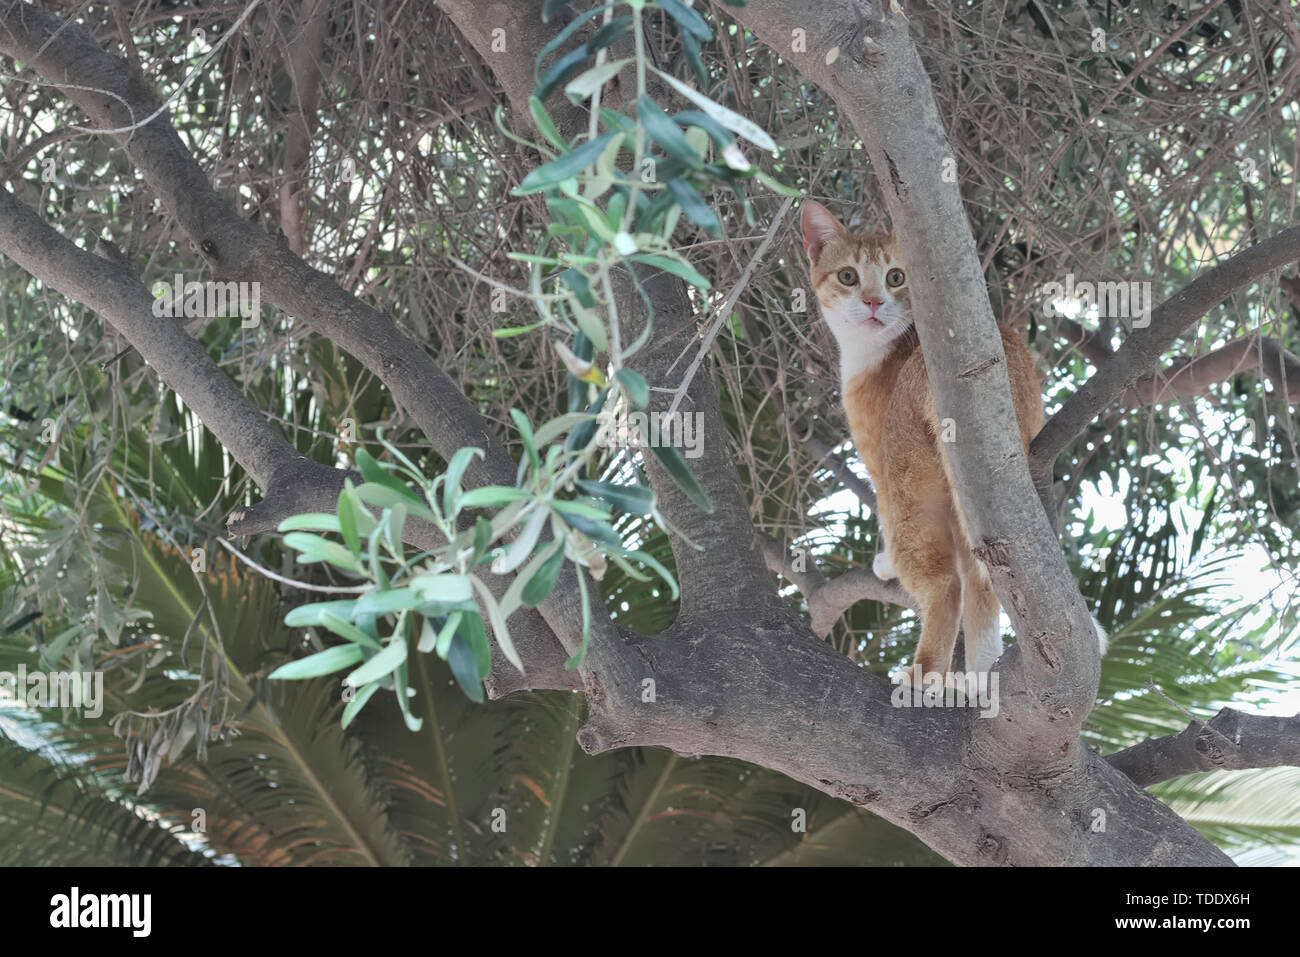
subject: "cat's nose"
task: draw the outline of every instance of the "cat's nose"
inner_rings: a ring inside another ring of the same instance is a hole
[[[869,307],[873,313],[883,305],[883,299],[879,298],[867,298],[863,300]]]

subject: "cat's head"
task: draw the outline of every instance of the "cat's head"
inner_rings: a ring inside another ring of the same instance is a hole
[[[913,322],[908,278],[895,238],[891,235],[851,234],[824,206],[809,200],[802,207],[802,229],[805,252],[808,256],[812,288],[821,308],[823,318],[839,343],[843,381],[877,365],[888,355],[892,344],[909,331]]]

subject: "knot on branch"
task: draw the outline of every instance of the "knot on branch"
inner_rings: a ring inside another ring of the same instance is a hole
[[[853,5],[854,23],[846,27],[833,36],[834,45],[826,57],[827,66],[833,64],[837,58],[841,49],[848,54],[851,59],[859,62],[867,68],[876,68],[884,62],[884,51],[877,38],[884,15],[883,5],[879,18],[868,17],[869,4],[860,0]]]
[[[1207,762],[1217,768],[1223,768],[1236,750],[1230,741],[1212,727],[1205,725],[1197,732],[1194,742],[1194,747],[1197,753]]]
[[[1062,656],[1059,649],[1057,640],[1045,632],[1038,632],[1029,636],[1029,644],[1036,655],[1050,672],[1055,673],[1060,672],[1062,665]],[[1054,710],[1051,706],[1051,701],[1045,699],[1041,703],[1048,707],[1049,713]],[[1050,695],[1046,697],[1050,699]]]
[[[972,379],[980,377],[989,370],[997,365],[1002,361],[1002,357],[996,355],[988,358],[968,369],[959,373],[957,378],[966,379]]]
[[[991,568],[995,567],[1004,568],[1010,565],[1010,541],[1003,538],[992,538],[984,540],[981,546],[974,547],[972,551],[976,558]]]
[[[913,824],[922,823],[939,811],[950,809],[969,815],[979,810],[980,804],[978,797],[973,789],[959,791],[940,801],[926,804],[919,803],[909,808],[906,815]]]
[[[894,160],[888,151],[884,151],[884,156],[888,165],[890,185],[900,202],[905,202],[909,191],[903,180],[896,164]]]
[[[1010,855],[1004,839],[986,831],[981,834],[976,846],[980,858],[992,864],[1004,864]]]

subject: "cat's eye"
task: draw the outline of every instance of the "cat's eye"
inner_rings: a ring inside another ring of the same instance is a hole
[[[842,285],[849,286],[857,285],[858,277],[856,271],[851,268],[843,268],[837,274],[837,278]]]
[[[905,279],[905,275],[902,269],[896,267],[889,270],[886,275],[886,284],[892,288],[896,288],[904,284]]]

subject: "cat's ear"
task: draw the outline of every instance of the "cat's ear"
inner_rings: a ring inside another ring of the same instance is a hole
[[[847,231],[830,211],[820,204],[811,200],[804,203],[801,215],[802,231],[805,251],[811,263],[816,263],[824,246],[832,239],[847,235]]]

